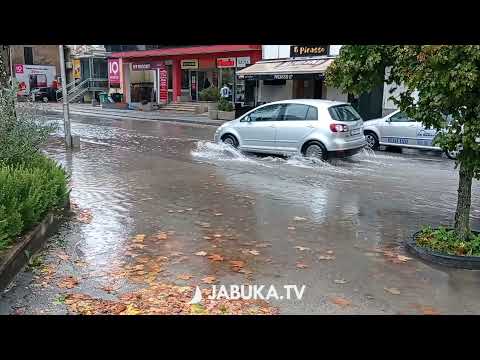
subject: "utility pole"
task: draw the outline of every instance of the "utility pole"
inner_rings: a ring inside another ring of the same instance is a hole
[[[69,115],[69,108],[68,99],[67,84],[65,67],[64,50],[63,45],[59,45],[60,67],[61,71],[62,91],[64,122],[65,144],[68,149],[72,149],[72,144],[71,127]]]

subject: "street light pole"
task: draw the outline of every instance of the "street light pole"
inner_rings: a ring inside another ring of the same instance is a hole
[[[69,115],[69,108],[68,99],[67,84],[65,66],[64,54],[64,50],[63,45],[59,45],[60,67],[61,71],[62,93],[63,106],[64,122],[65,144],[68,149],[72,149],[71,127]]]

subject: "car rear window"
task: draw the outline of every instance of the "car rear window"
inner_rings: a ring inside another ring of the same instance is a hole
[[[361,120],[361,117],[354,108],[350,105],[338,105],[328,108],[330,115],[333,120],[346,122],[353,121]]]

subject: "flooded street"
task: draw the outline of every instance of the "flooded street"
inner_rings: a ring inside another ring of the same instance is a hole
[[[51,140],[46,152],[61,163],[71,175],[71,198],[77,215],[66,221],[57,235],[53,236],[37,265],[20,273],[12,287],[0,297],[0,314],[63,314],[73,311],[66,297],[74,293],[93,299],[116,301],[126,294],[141,292],[150,309],[159,308],[152,299],[160,292],[159,284],[178,284],[180,293],[184,287],[238,284],[274,284],[278,289],[288,284],[306,285],[302,300],[269,300],[283,314],[480,314],[480,273],[475,271],[447,269],[426,264],[405,252],[403,242],[424,225],[452,225],[454,215],[458,177],[453,162],[436,153],[407,151],[402,154],[383,151],[371,152],[365,151],[351,158],[323,163],[298,157],[284,158],[241,153],[229,147],[211,143],[216,127],[152,121],[97,119],[74,116],[71,133],[82,137],[81,150],[69,154],[64,149],[61,129]],[[472,191],[472,229],[480,229],[480,185],[475,180]],[[185,288],[185,297],[191,297],[192,288]]]

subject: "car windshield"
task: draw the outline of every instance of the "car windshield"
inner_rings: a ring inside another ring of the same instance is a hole
[[[361,117],[354,108],[350,105],[344,104],[346,105],[338,105],[328,108],[330,115],[333,120],[346,122],[353,121],[361,120]]]

